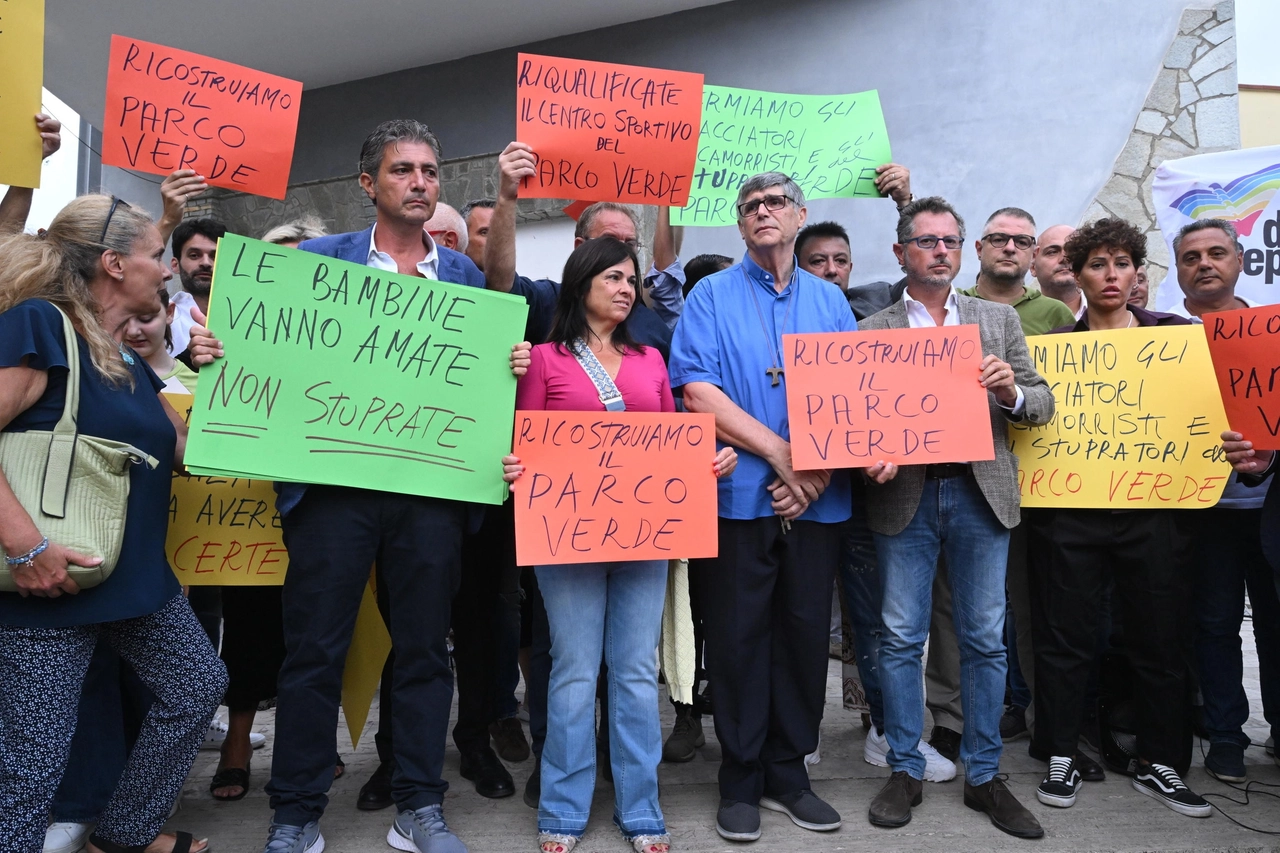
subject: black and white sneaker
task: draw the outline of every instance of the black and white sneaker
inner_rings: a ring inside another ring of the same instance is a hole
[[[1176,772],[1168,766],[1153,763],[1149,765],[1139,765],[1132,780],[1133,787],[1138,791],[1162,803],[1176,812],[1191,817],[1206,818],[1211,815],[1212,809],[1208,802],[1187,787]]]
[[[1075,804],[1077,794],[1082,784],[1082,777],[1075,765],[1074,757],[1054,756],[1049,759],[1049,769],[1045,778],[1037,788],[1037,799],[1046,805],[1059,808],[1069,808]]]

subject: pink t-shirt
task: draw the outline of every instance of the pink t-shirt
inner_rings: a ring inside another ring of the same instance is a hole
[[[543,343],[532,348],[530,369],[517,383],[516,410],[600,411],[605,410],[593,383],[571,352],[553,343]],[[647,412],[674,412],[675,408],[666,366],[658,350],[653,347],[645,347],[642,352],[627,350],[615,381],[628,411]]]

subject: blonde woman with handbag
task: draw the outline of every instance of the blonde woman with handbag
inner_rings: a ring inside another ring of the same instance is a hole
[[[164,553],[171,467],[180,463],[187,430],[158,394],[164,383],[121,340],[129,319],[158,310],[158,291],[172,275],[162,261],[164,242],[149,217],[116,198],[91,194],[70,202],[39,235],[19,234],[0,239],[0,551],[6,563],[0,567],[0,800],[0,853],[30,853],[41,849],[50,803],[63,773],[76,723],[77,702],[90,655],[99,636],[112,644],[156,696],[123,773],[86,849],[94,853],[199,853],[209,846],[185,833],[160,833],[226,686],[226,673],[182,594]]]

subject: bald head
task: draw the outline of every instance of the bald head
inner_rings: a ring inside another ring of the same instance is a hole
[[[465,220],[457,210],[445,203],[439,202],[433,215],[424,226],[425,230],[441,245],[459,252],[465,252],[468,242],[468,232]]]
[[[1064,251],[1065,242],[1075,230],[1071,225],[1055,225],[1047,228],[1040,234],[1032,261],[1031,272],[1038,282],[1044,294],[1065,301],[1064,296],[1075,294],[1077,289],[1075,278]]]

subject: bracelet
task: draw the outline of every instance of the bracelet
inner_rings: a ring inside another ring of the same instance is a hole
[[[36,546],[26,553],[17,557],[6,557],[6,563],[11,568],[27,565],[31,565],[39,555],[43,553],[48,548],[50,543],[48,537],[42,537],[41,542]]]

